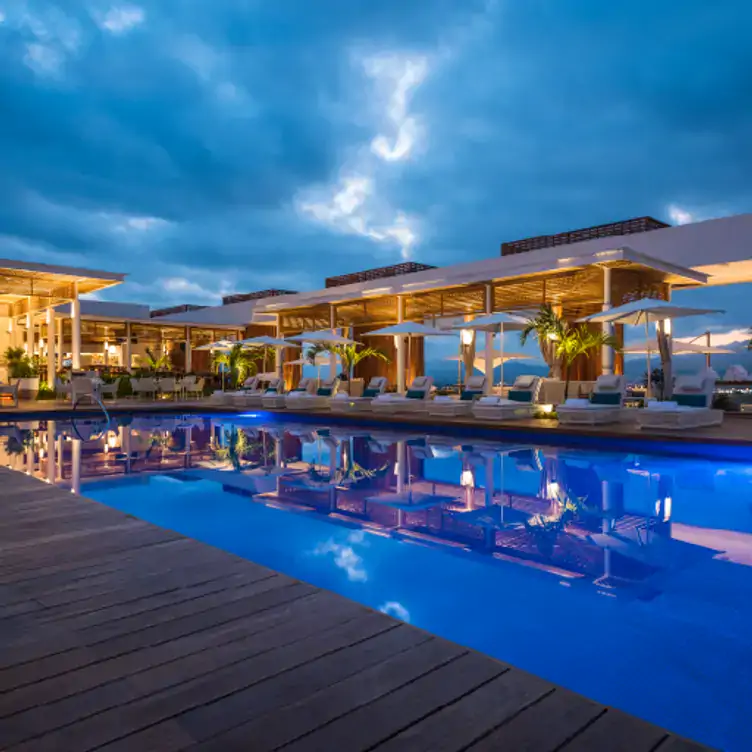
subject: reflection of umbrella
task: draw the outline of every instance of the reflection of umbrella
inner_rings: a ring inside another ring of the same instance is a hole
[[[508,358],[504,354],[504,331],[520,331],[526,328],[528,321],[519,317],[500,312],[476,318],[470,321],[454,327],[456,329],[469,329],[486,332],[486,337],[490,337],[498,330],[500,337],[500,355],[501,359],[500,380],[502,387],[504,383],[503,370],[503,364]],[[486,387],[489,394],[492,385],[489,380]],[[490,369],[486,366],[483,373],[488,373]],[[488,347],[485,354],[488,355]],[[523,355],[519,357],[529,357]]]
[[[364,336],[392,336],[401,338],[405,336],[408,340],[408,363],[411,361],[410,344],[412,339],[428,336],[443,336],[455,334],[454,332],[444,331],[416,322],[407,321],[366,333]],[[402,382],[404,378],[404,361],[400,350],[400,358],[402,361],[402,366],[401,373],[398,374]],[[400,393],[404,392],[404,383],[400,383],[397,388]]]
[[[694,308],[676,305],[668,301],[650,298],[644,298],[583,318],[579,321],[609,323],[625,323],[634,325],[645,324],[646,340],[649,340],[649,324],[651,320],[655,322],[696,315],[701,315],[715,313],[723,313],[723,310]],[[669,390],[669,397],[671,386],[671,353],[669,347],[668,332],[665,327],[663,332],[659,332],[658,340],[664,375],[664,390]],[[647,382],[647,396],[650,396],[651,380],[649,376],[650,370],[649,352],[647,358],[648,377]]]

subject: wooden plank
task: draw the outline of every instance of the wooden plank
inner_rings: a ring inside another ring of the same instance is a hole
[[[378,752],[450,752],[463,749],[547,694],[554,691],[551,684],[530,674],[512,669],[476,689],[455,702],[440,709],[377,747]]]
[[[352,740],[348,748],[353,751],[369,749],[421,720],[437,709],[453,702],[499,675],[506,667],[502,664],[476,653],[466,653],[403,687],[361,707],[301,738],[286,747],[289,752],[318,749],[334,749],[340,739]]]
[[[616,709],[609,709],[563,747],[561,752],[591,752],[598,749],[607,749],[611,752],[652,752],[668,735],[666,731],[658,727],[645,722],[636,723],[634,718]]]
[[[669,736],[666,740],[655,748],[655,752],[708,752],[708,748],[695,742],[674,736]]]
[[[357,708],[365,705],[398,688],[427,674],[459,657],[458,650],[439,640],[428,640],[401,654],[360,672],[292,704],[287,704],[212,740],[206,749],[213,750],[240,748],[252,738],[254,751],[273,750],[301,737]],[[497,671],[504,671],[503,667],[499,665]]]
[[[518,752],[542,752],[557,749],[575,736],[606,711],[604,707],[563,689],[557,689],[539,701],[530,705],[490,734],[468,748],[474,752],[508,749]],[[643,723],[635,719],[636,724]]]

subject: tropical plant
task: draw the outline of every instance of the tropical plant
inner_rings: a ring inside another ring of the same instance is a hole
[[[146,370],[152,373],[165,370],[169,370],[171,366],[171,362],[168,354],[165,353],[159,356],[153,353],[151,349],[147,348],[146,347],[144,360]]]
[[[357,343],[336,345],[320,343],[306,350],[305,358],[308,362],[315,366],[317,355],[324,352],[333,353],[339,357],[341,361],[343,371],[347,376],[349,380],[353,380],[355,367],[361,362],[369,358],[376,358],[389,363],[389,357],[381,351],[375,348],[362,346]]]
[[[249,375],[254,375],[257,371],[256,361],[258,358],[258,354],[247,350],[240,344],[235,344],[229,351],[215,353],[213,360],[213,368],[216,373],[224,373],[229,374],[230,381],[230,385],[235,387],[242,383]]]
[[[532,334],[538,341],[542,357],[549,368],[549,377],[558,377],[560,369],[560,359],[557,353],[556,342],[562,338],[567,327],[565,322],[554,310],[551,304],[543,304],[536,315],[528,320],[528,325],[520,332],[520,341],[523,346]]]
[[[16,348],[12,347],[8,347],[4,353],[2,362],[8,369],[8,374],[10,378],[18,379],[23,378],[31,378],[35,376],[35,371],[31,360],[24,349],[20,347]]]
[[[565,327],[554,342],[556,356],[562,360],[565,372],[565,383],[564,398],[568,398],[568,392],[571,366],[578,356],[587,354],[594,350],[598,350],[605,346],[619,349],[620,345],[617,338],[600,330],[590,329],[585,323],[575,327]]]

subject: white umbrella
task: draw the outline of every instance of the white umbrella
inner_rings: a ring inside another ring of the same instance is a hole
[[[302,334],[293,336],[287,338],[289,341],[314,343],[335,344],[347,345],[352,344],[360,344],[353,340],[337,334],[331,330],[322,330],[320,331],[303,332]]]
[[[478,317],[468,322],[464,322],[460,325],[456,325],[453,329],[470,329],[478,331],[485,331],[487,337],[491,336],[494,332],[498,331],[500,336],[501,361],[500,381],[503,389],[504,380],[503,369],[503,364],[506,359],[503,354],[504,344],[504,330],[520,331],[526,328],[529,322],[524,318],[501,312]],[[488,392],[490,393],[491,382],[487,383]],[[487,365],[484,373],[489,372]]]
[[[242,340],[238,343],[245,347],[254,348],[258,347],[271,348],[276,350],[280,350],[285,348],[300,347],[298,343],[289,342],[280,338],[275,338],[265,335]],[[266,367],[266,350],[264,353],[264,370]]]
[[[410,355],[411,339],[429,336],[445,336],[454,334],[456,332],[440,330],[435,328],[418,322],[408,321],[366,333],[362,336],[387,336],[406,337],[408,340],[408,364],[410,361]],[[404,389],[403,384],[399,384],[398,388],[401,393]]]
[[[651,320],[655,322],[696,315],[705,315],[715,313],[724,313],[719,309],[705,309],[680,306],[668,301],[650,298],[642,298],[608,310],[585,317],[579,320],[584,322],[623,323],[638,325],[644,322],[646,335],[646,340],[649,340],[649,324]],[[661,352],[664,375],[664,388],[671,388],[670,352]],[[647,387],[647,396],[650,397],[650,356],[648,352],[647,357],[648,380]]]

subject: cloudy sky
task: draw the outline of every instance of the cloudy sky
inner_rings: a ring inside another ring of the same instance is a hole
[[[114,295],[155,304],[216,302],[220,294],[277,286],[294,289],[319,287],[324,276],[412,259],[441,264],[498,254],[501,241],[648,214],[677,223],[752,210],[752,47],[749,43],[752,5],[745,0],[634,0],[625,3],[596,0],[381,0],[168,0],[120,4],[99,0],[0,0],[0,256],[97,267],[130,273],[129,284]],[[727,328],[748,326],[745,288],[728,298]]]

